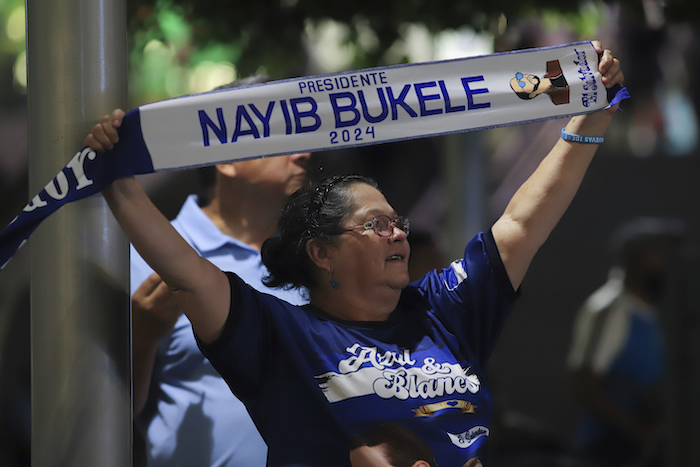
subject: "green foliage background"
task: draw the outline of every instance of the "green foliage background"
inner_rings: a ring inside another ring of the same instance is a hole
[[[468,29],[492,37],[496,51],[512,48],[514,43],[524,47],[530,45],[517,25],[527,21],[535,22],[545,29],[565,28],[573,38],[590,39],[597,36],[599,26],[605,22],[606,7],[613,4],[625,10],[625,17],[639,18],[643,24],[644,13],[643,0],[582,0],[570,2],[539,0],[473,2],[462,0],[262,0],[126,0],[128,25],[129,75],[129,107],[209,89],[223,82],[262,71],[277,79],[321,72],[310,66],[308,42],[318,41],[319,31],[331,21],[340,32],[339,43],[345,57],[344,69],[352,69],[408,62],[406,34],[410,27],[419,26],[429,34]],[[0,106],[10,108],[24,105],[26,90],[25,36],[17,33],[17,26],[23,24],[24,0],[0,0]],[[700,2],[683,0],[647,0],[659,4],[667,24],[700,25]]]
[[[406,62],[408,58],[396,45],[402,43],[408,25],[422,25],[430,34],[467,28],[494,36],[497,51],[500,38],[512,33],[513,20],[534,19],[546,27],[565,27],[581,38],[591,38],[600,22],[603,0],[588,0],[581,2],[492,0],[486,3],[460,0],[354,0],[258,0],[254,1],[190,0],[127,0],[129,51],[129,88],[132,106],[189,93],[194,80],[222,74],[221,80],[228,76],[245,76],[262,71],[277,79],[308,73],[307,41],[321,25],[333,20],[342,30],[341,45],[350,59],[347,67],[358,68]],[[24,37],[9,38],[7,21],[24,9],[23,0],[0,0],[0,102],[4,105],[22,104],[25,90],[18,76],[18,62],[24,59]],[[698,23],[700,2],[669,0],[664,3],[663,10],[667,21]],[[617,2],[635,16],[643,17],[642,2],[638,0]]]

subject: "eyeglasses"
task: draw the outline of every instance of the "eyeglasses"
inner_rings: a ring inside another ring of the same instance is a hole
[[[520,72],[515,73],[515,77],[519,86],[523,89],[527,86],[524,75]],[[539,87],[541,81],[539,77],[532,75],[528,75],[530,76],[529,81],[534,87],[535,92]]]
[[[381,215],[376,217],[350,229],[345,230],[345,232],[361,230],[368,230],[372,229],[378,235],[382,237],[390,237],[393,233],[393,228],[396,227],[404,232],[408,237],[410,224],[408,219],[406,217],[400,216],[393,219],[386,215]]]

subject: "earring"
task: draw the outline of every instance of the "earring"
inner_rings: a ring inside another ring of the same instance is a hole
[[[336,289],[336,291],[339,287],[339,285],[338,283],[333,277],[333,273],[330,271],[328,272],[329,278],[329,284],[331,285],[332,289]]]

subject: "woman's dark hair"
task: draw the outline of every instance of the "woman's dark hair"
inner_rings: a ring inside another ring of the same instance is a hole
[[[291,196],[279,219],[277,232],[263,243],[261,253],[263,262],[270,273],[263,281],[268,287],[291,289],[304,287],[310,289],[317,285],[314,273],[316,266],[307,255],[306,245],[309,240],[315,238],[328,242],[343,232],[340,223],[355,210],[348,188],[355,183],[363,183],[378,189],[377,183],[372,179],[358,175],[329,177],[317,183],[312,183],[300,189]]]

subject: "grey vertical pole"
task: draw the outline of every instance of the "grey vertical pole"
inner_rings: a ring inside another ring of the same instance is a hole
[[[128,293],[128,243],[109,213],[100,195],[63,207],[43,223],[29,241],[31,269],[32,395],[32,466],[37,467],[51,466],[120,467],[132,465],[132,454]],[[35,193],[51,180],[80,148],[86,134],[99,117],[117,106],[126,106],[126,0],[32,0],[26,2],[27,25],[29,148],[30,192]]]
[[[445,161],[444,178],[446,182],[447,198],[450,204],[448,209],[450,213],[447,220],[448,245],[451,250],[446,252],[449,258],[460,258],[463,254],[465,245],[477,233],[489,227],[485,218],[485,202],[486,158],[483,145],[483,137],[477,131],[445,136],[446,147],[444,151]]]

